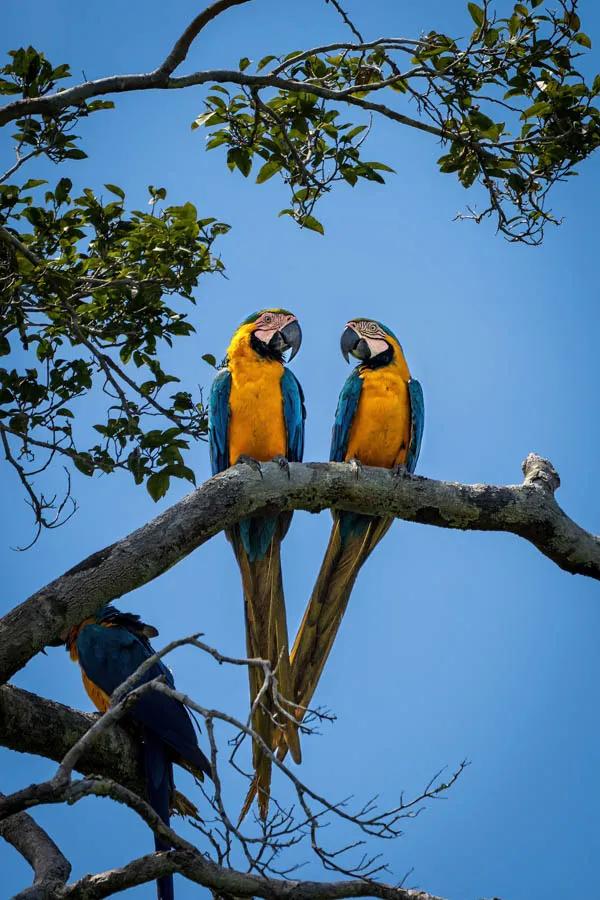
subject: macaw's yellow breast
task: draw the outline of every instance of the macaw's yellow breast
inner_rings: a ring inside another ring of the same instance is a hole
[[[362,379],[362,387],[357,411],[351,428],[346,456],[347,461],[356,457],[362,464],[388,468],[405,463],[410,442],[411,422],[410,400],[407,382],[403,372],[395,364],[377,369],[363,369],[360,375]]]
[[[102,713],[106,712],[110,704],[110,697],[89,679],[85,672],[81,669],[82,678],[85,690],[97,709]]]
[[[287,454],[287,441],[281,384],[283,365],[277,361],[262,358],[247,344],[236,348],[235,353],[230,350],[228,366],[232,378],[230,397],[229,444],[229,464],[234,465],[242,454],[260,461],[267,461],[277,456]]]

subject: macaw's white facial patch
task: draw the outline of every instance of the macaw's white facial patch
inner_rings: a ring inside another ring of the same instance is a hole
[[[375,339],[368,337],[363,337],[369,348],[372,358],[387,350],[389,347],[388,341],[380,339]]]
[[[264,343],[268,344],[274,334],[282,329],[291,322],[296,321],[296,317],[292,314],[268,311],[264,311],[259,317],[255,325],[254,333],[257,338]]]

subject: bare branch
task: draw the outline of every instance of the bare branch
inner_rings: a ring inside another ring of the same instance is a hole
[[[180,871],[186,876],[219,892],[227,890],[227,884],[221,878],[241,874],[207,861],[204,854],[162,822],[146,801],[128,789],[107,778],[92,777],[72,782],[71,769],[78,758],[144,691],[156,690],[182,702],[204,718],[211,743],[211,754],[216,777],[217,753],[212,724],[215,718],[256,739],[261,740],[250,728],[226,713],[203,707],[156,679],[135,689],[126,697],[110,707],[69,750],[54,776],[46,782],[32,785],[7,797],[0,798],[0,818],[13,817],[23,810],[42,804],[75,803],[87,796],[108,797],[129,807],[159,836],[178,851],[184,851],[187,864],[168,871]],[[355,869],[343,868],[335,859],[363,842],[358,841],[334,851],[326,851],[318,845],[317,833],[323,813],[311,811],[308,800],[313,800],[326,811],[342,817],[365,833],[381,837],[398,837],[402,832],[394,825],[399,819],[413,816],[412,808],[423,799],[432,799],[449,788],[465,766],[447,783],[432,787],[434,778],[419,797],[406,803],[401,799],[399,806],[386,813],[375,814],[373,801],[368,802],[355,816],[345,810],[346,802],[331,803],[313,792],[276,759],[272,750],[262,741],[264,748],[294,785],[311,830],[313,847],[326,866],[352,877],[361,876],[364,894],[367,890],[370,896],[409,897],[411,892],[398,893],[398,888],[385,888],[372,880],[374,874],[382,870],[383,866],[370,867],[371,860]],[[278,896],[277,886],[290,883],[266,878],[266,872],[272,872],[271,859],[260,863],[265,848],[271,849],[274,856],[281,847],[294,844],[305,832],[305,822],[286,824],[279,832],[273,825],[257,838],[245,837],[232,824],[220,800],[219,806],[220,820],[225,829],[239,840],[247,855],[250,870],[260,873],[260,884],[269,884],[270,896]],[[106,896],[118,889],[137,884],[156,876],[156,867],[145,863],[151,859],[166,859],[165,853],[155,857],[145,857],[143,867],[138,860],[120,870],[86,878],[69,890],[50,896]],[[173,642],[157,654],[161,656],[184,643],[189,643],[208,653],[220,663],[229,662],[235,665],[270,665],[261,660],[245,660],[227,657],[192,637]],[[255,895],[255,881],[250,881],[235,896]],[[268,670],[265,677],[271,681],[276,693],[276,682]],[[350,896],[355,896],[356,882],[350,882]],[[247,851],[250,844],[258,845],[257,854]],[[288,843],[281,843],[281,835],[290,835]],[[200,832],[208,834],[200,821]],[[144,674],[139,669],[136,678]],[[244,878],[257,877],[247,874]]]
[[[35,878],[33,885],[16,895],[14,900],[51,900],[65,884],[71,872],[71,865],[51,838],[27,813],[22,812],[11,817],[0,823],[0,836],[9,843],[23,856],[33,869]]]
[[[197,15],[176,42],[171,51],[162,64],[155,70],[156,74],[169,76],[185,59],[192,43],[204,27],[211,21],[223,12],[235,6],[245,4],[251,0],[218,0]]]

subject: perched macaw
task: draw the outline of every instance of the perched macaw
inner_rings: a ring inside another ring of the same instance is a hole
[[[210,395],[209,426],[210,455],[213,475],[242,460],[263,462],[276,459],[285,467],[288,462],[301,461],[303,456],[305,410],[302,390],[296,377],[284,365],[284,352],[291,350],[289,361],[297,354],[301,343],[301,330],[296,317],[285,309],[267,309],[249,316],[235,332],[228,348],[225,367],[215,378]],[[269,660],[277,669],[279,691],[283,698],[291,700],[292,691],[286,614],[280,560],[280,544],[289,527],[292,513],[285,513],[275,516],[255,516],[246,519],[227,531],[241,572],[245,609],[247,655]],[[260,816],[266,820],[268,811],[272,762],[254,741],[253,760]],[[269,747],[273,744],[275,728],[270,713],[268,696],[253,713],[253,727]],[[281,722],[286,742],[295,761],[300,762],[300,744],[295,724]],[[250,697],[252,705],[263,683],[263,671],[249,666]]]
[[[127,715],[141,727],[143,739],[143,756],[149,804],[168,826],[172,807],[182,809],[182,795],[175,796],[172,765],[174,761],[202,781],[205,774],[212,778],[211,764],[199,747],[193,723],[184,705],[176,700],[156,691],[149,691],[138,700]],[[109,605],[70,630],[65,643],[72,660],[79,663],[84,686],[91,700],[101,713],[109,708],[111,694],[155,652],[148,640],[159,633],[154,627],[141,621],[139,616],[122,612]],[[136,683],[136,687],[162,675],[167,683],[174,688],[171,671],[159,660]],[[172,875],[157,879],[157,893],[159,900],[174,900]],[[168,850],[171,846],[155,836],[156,850]]]
[[[404,469],[413,474],[419,456],[424,424],[424,401],[420,383],[411,377],[400,343],[392,331],[377,321],[358,317],[348,322],[341,338],[341,352],[348,363],[349,353],[360,361],[341,389],[333,427],[330,460],[395,469]],[[326,553],[310,600],[295,640],[291,655],[295,703],[306,708],[311,701],[340,624],[359,570],[393,522],[393,517],[378,517],[334,510],[332,529]]]
[[[333,427],[330,460],[375,466],[414,472],[419,455],[424,425],[424,401],[420,383],[411,377],[401,346],[392,331],[377,321],[359,318],[349,321],[341,337],[341,351],[347,362],[350,353],[360,362],[347,379],[340,394]],[[333,525],[325,557],[291,652],[292,675],[297,718],[302,719],[302,709],[309,706],[334,641],[360,568],[393,523],[393,517],[378,517],[333,510]],[[278,757],[283,760],[288,749],[281,735],[276,735]]]

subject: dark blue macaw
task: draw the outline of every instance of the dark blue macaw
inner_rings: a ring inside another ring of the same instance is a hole
[[[139,616],[121,612],[108,604],[95,615],[86,619],[69,632],[66,642],[71,658],[79,664],[84,686],[91,700],[101,713],[108,709],[112,693],[149,658],[155,653],[148,639],[159,634],[154,627],[141,621]],[[164,823],[168,825],[174,796],[173,763],[180,764],[201,781],[205,775],[212,777],[210,762],[198,746],[196,732],[188,712],[182,703],[152,689],[138,700],[127,715],[142,728],[143,755],[148,801]],[[159,659],[136,683],[136,687],[163,675],[167,684],[174,688],[174,681],[170,670]],[[157,879],[157,893],[159,900],[174,900],[172,875]],[[171,846],[155,836],[156,850],[168,850]]]

